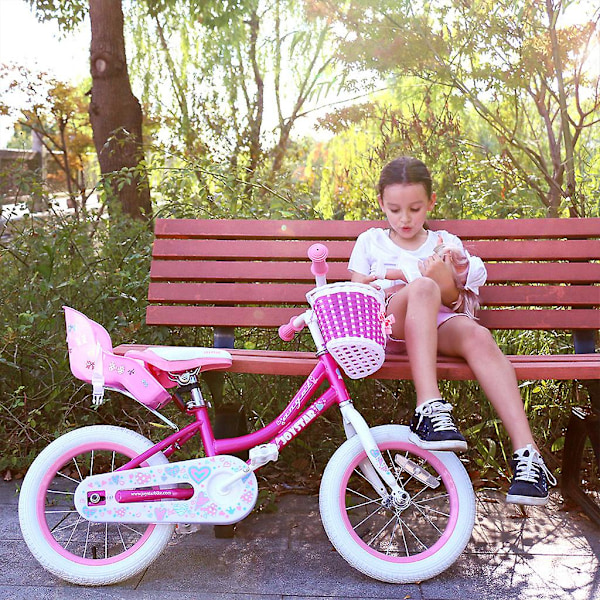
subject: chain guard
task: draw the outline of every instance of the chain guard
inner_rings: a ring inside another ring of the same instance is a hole
[[[86,478],[78,486],[75,492],[75,506],[80,515],[88,521],[106,523],[201,523],[225,525],[239,522],[252,511],[257,500],[258,486],[255,474],[251,472],[231,485],[225,494],[219,491],[224,483],[241,470],[247,467],[246,463],[234,456],[223,455],[107,473]],[[119,492],[133,492],[163,490],[176,487],[184,483],[192,486],[193,494],[188,500],[170,499],[143,501],[119,502]]]

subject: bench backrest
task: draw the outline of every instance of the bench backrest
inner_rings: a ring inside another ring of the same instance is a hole
[[[306,306],[305,293],[315,286],[306,252],[311,243],[324,242],[329,248],[329,282],[348,280],[347,261],[357,236],[370,227],[386,227],[383,221],[213,220],[157,219],[148,299],[147,322],[151,325],[277,327]],[[479,314],[481,323],[492,329],[599,329],[600,322],[600,218],[576,219],[463,220],[430,221],[431,229],[445,229],[459,236],[468,250],[484,260],[488,269],[488,283],[481,289],[482,309]]]

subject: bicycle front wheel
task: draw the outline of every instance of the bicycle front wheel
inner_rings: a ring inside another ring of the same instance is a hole
[[[85,477],[113,471],[152,446],[152,442],[137,433],[124,428],[109,426],[90,426],[69,432],[56,440],[43,450],[32,464],[24,479],[19,498],[19,517],[22,534],[31,552],[44,568],[62,579],[81,585],[105,585],[122,581],[139,573],[158,557],[172,536],[174,524],[157,524],[93,523],[83,518],[74,507],[74,491]],[[146,466],[169,463],[166,457],[159,452],[141,466]]]
[[[475,514],[475,502],[473,490],[467,473],[458,458],[452,452],[433,452],[419,448],[408,441],[408,427],[395,425],[385,425],[371,429],[374,439],[401,489],[401,493],[396,498],[385,500],[374,490],[361,471],[360,466],[368,459],[357,435],[348,440],[337,450],[328,463],[321,482],[319,503],[322,521],[328,537],[336,549],[350,565],[372,578],[391,583],[411,583],[428,579],[444,571],[460,556],[471,536]]]

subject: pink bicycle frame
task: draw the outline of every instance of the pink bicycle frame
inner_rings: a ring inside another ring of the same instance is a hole
[[[206,406],[195,408],[190,411],[194,414],[195,420],[181,430],[169,436],[118,469],[123,470],[137,467],[159,451],[169,456],[181,446],[199,432],[206,456],[212,456],[240,452],[268,442],[276,445],[278,450],[284,447],[317,418],[334,404],[340,404],[350,400],[347,390],[337,364],[327,352],[319,356],[317,364],[288,405],[272,423],[253,433],[235,438],[215,439]],[[302,409],[326,378],[331,386],[301,413]]]

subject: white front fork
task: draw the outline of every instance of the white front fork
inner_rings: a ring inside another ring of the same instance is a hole
[[[387,497],[389,494],[400,490],[398,483],[386,464],[366,422],[362,416],[354,407],[350,402],[340,405],[340,410],[342,414],[344,426],[348,438],[352,437],[356,434],[359,438],[369,460],[360,463],[360,468],[363,474],[382,498]]]

